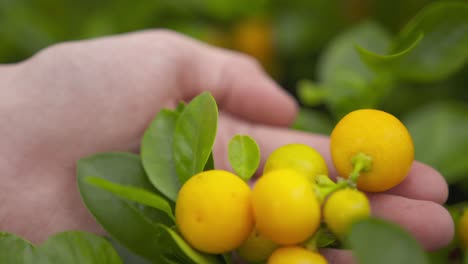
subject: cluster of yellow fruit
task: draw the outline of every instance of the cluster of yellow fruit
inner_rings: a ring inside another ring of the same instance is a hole
[[[235,250],[240,257],[249,262],[267,262],[271,264],[318,263],[327,263],[326,259],[318,253],[316,243],[319,229],[325,228],[333,233],[338,239],[343,239],[351,225],[358,220],[369,216],[371,211],[368,199],[359,189],[366,191],[383,191],[393,187],[402,181],[408,172],[413,160],[413,145],[410,135],[402,123],[390,114],[375,110],[358,110],[347,115],[338,123],[331,135],[331,156],[338,173],[343,177],[336,183],[329,179],[327,165],[323,157],[313,148],[304,144],[288,144],[277,149],[268,157],[262,174],[252,189],[239,177],[227,171],[213,170],[202,172],[190,178],[181,188],[176,204],[176,220],[179,231],[187,242],[199,251],[214,254],[226,253]]]

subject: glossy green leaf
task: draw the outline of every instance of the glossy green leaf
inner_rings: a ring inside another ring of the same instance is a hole
[[[151,262],[150,261],[145,259],[131,251],[117,241],[111,237],[106,237],[112,245],[122,260],[123,264],[151,264]]]
[[[373,264],[377,263],[382,264],[427,264],[428,260],[422,247],[409,233],[398,226],[392,223],[387,222],[383,220],[370,218],[372,219],[361,220],[353,225],[348,236],[347,242],[359,264]]]
[[[464,105],[452,103],[444,103],[440,102],[426,105],[421,108],[417,109],[403,117],[402,120],[408,128],[412,136],[415,147],[415,155],[416,159],[432,166],[441,172],[449,183],[453,183],[463,178],[468,176],[468,108]]]
[[[195,97],[188,105],[180,115],[176,122],[175,131],[173,141],[173,152],[177,173],[179,180],[182,184],[192,176],[197,173],[203,171],[211,153],[215,138],[217,129],[218,109],[214,98],[207,91]]]
[[[218,257],[214,255],[210,255],[202,254],[195,250],[187,244],[187,242],[172,229],[165,226],[160,225],[158,226],[164,231],[164,235],[171,238],[170,240],[174,247],[176,247],[180,250],[166,250],[162,251],[162,255],[168,260],[175,261],[174,264],[179,263],[207,264],[218,264],[222,263]]]
[[[88,183],[110,192],[116,195],[121,198],[127,199],[131,201],[137,202],[142,204],[162,211],[168,215],[175,222],[175,218],[173,214],[171,206],[167,200],[156,194],[148,191],[145,189],[141,189],[136,187],[120,185],[98,177],[86,177],[85,180]]]
[[[248,181],[254,174],[257,169],[260,162],[260,152],[259,147],[255,141],[255,140],[248,136],[244,135],[236,135],[230,140],[228,147],[228,156],[231,166],[237,175],[241,177],[243,180]]]
[[[5,233],[0,233],[0,263],[29,264],[45,264],[56,263],[79,264],[85,263],[90,264],[121,264],[122,262],[118,255],[109,242],[103,238],[93,234],[81,232],[70,231],[57,234],[51,237],[41,245],[35,247],[27,241],[13,234]]]
[[[396,73],[400,79],[429,82],[444,79],[465,65],[468,59],[468,3],[445,1],[441,1],[428,6],[412,19],[401,32],[394,44],[394,50],[398,50],[406,46],[419,32],[423,32],[424,36],[420,43],[399,61]]]
[[[143,165],[151,183],[162,193],[167,197],[173,201],[175,201],[181,185],[177,176],[174,157],[173,156],[173,140],[176,122],[180,114],[170,110],[162,109],[146,130],[143,137],[141,147],[141,156]],[[179,104],[178,111],[182,111],[183,107]]]
[[[408,46],[402,48],[402,50],[394,51],[388,55],[375,53],[375,52],[368,50],[358,45],[356,48],[362,60],[370,67],[375,70],[380,71],[391,71],[389,72],[395,71],[395,67],[399,67],[401,60],[414,49],[416,48],[423,38],[423,34],[419,32],[412,42],[408,43]]]
[[[173,234],[168,232],[166,225],[172,225],[172,219],[160,211],[119,197],[108,191],[89,184],[85,181],[88,175],[93,175],[115,183],[145,189],[150,192],[157,192],[148,180],[138,156],[130,153],[102,153],[82,159],[78,162],[78,182],[81,195],[85,204],[96,219],[112,237],[135,253],[154,263],[168,264],[179,263],[218,263],[217,258],[197,252],[182,245]],[[181,262],[174,260],[178,258]]]

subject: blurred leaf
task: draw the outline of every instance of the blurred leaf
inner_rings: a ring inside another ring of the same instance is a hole
[[[0,233],[0,263],[29,264],[45,264],[56,263],[79,264],[85,263],[92,264],[121,264],[122,262],[116,252],[106,240],[96,235],[82,232],[69,231],[56,234],[47,239],[42,245],[34,246],[27,241],[13,234],[5,233]]]
[[[386,73],[379,73],[379,75],[369,69],[361,60],[355,46],[357,45],[377,53],[382,53],[388,50],[390,43],[390,36],[384,29],[372,21],[368,21],[357,25],[336,37],[325,51],[319,63],[319,68],[318,77],[321,82],[319,85],[326,90],[326,98],[327,106],[337,120],[344,115],[353,110],[361,108],[375,108],[379,101],[386,93],[392,82],[391,76]]]
[[[424,32],[424,39],[401,60],[400,59],[396,74],[402,79],[408,80],[429,82],[444,79],[462,67],[468,61],[468,3],[443,1],[430,5],[424,9],[408,23],[402,31],[393,45],[393,50],[400,50],[407,46],[414,38],[414,36],[420,32]]]
[[[364,80],[369,80],[373,78],[374,74],[361,60],[358,53],[355,48],[356,45],[377,53],[385,53],[388,49],[390,45],[390,35],[379,25],[372,21],[366,21],[355,26],[340,34],[331,42],[323,53],[319,63],[320,67],[318,73],[319,80],[326,83],[333,82],[337,75],[353,73]]]
[[[119,197],[143,204],[144,205],[160,210],[165,213],[175,222],[175,218],[173,214],[171,206],[167,200],[156,194],[140,188],[135,187],[116,184],[107,180],[97,177],[86,177],[85,181],[90,184],[112,193]]]
[[[142,163],[151,182],[160,192],[173,201],[175,201],[181,185],[178,178],[175,165],[173,145],[175,126],[180,114],[170,110],[162,109],[146,130],[143,137],[141,145],[141,153]]]
[[[320,87],[313,82],[309,80],[303,79],[298,82],[297,87],[297,96],[301,103],[307,106],[316,106],[322,103],[327,95],[325,90]]]
[[[274,32],[275,46],[279,55],[287,60],[291,60],[295,64],[305,57],[309,57],[318,53],[337,32],[344,27],[344,19],[341,12],[342,3],[337,1],[295,1],[289,2],[273,1],[272,10],[274,21],[273,28]],[[309,59],[308,68],[312,66]]]
[[[182,184],[195,174],[201,172],[205,166],[211,153],[215,138],[217,129],[217,125],[218,111],[215,99],[208,92],[204,92],[193,99],[185,108],[177,120],[176,123],[173,141],[173,152],[177,174],[180,182]]]
[[[196,1],[184,1],[194,9],[205,15],[209,16],[210,18],[224,22],[231,21],[244,17],[248,15],[257,13],[263,9],[267,1],[263,0],[257,0],[253,2],[248,0],[225,1],[211,0],[200,0]]]
[[[359,46],[355,47],[359,53],[362,60],[370,67],[375,70],[380,71],[389,71],[391,72],[396,70],[394,68],[399,66],[399,62],[409,53],[414,49],[415,49],[420,42],[423,38],[423,33],[417,35],[413,42],[407,43],[410,45],[402,48],[402,50],[394,51],[394,53],[387,55],[378,54]]]
[[[383,220],[370,218],[370,219],[362,220],[353,225],[349,234],[347,243],[353,252],[353,254],[360,264],[373,264],[377,263],[382,264],[427,264],[428,260],[422,247],[409,233],[393,223],[387,222]]]
[[[414,111],[403,117],[403,121],[408,128],[413,138],[415,146],[415,158],[432,166],[441,172],[449,183],[453,183],[463,178],[468,176],[468,108],[464,105],[445,102],[436,102],[422,107]]]
[[[293,129],[304,131],[321,134],[328,135],[330,134],[334,126],[332,120],[326,115],[322,112],[305,108],[301,108],[292,126]]]
[[[260,162],[260,152],[259,148],[257,144],[251,137],[242,135],[236,135],[230,140],[228,147],[228,156],[231,166],[238,176],[240,176],[244,181],[248,181],[254,174],[257,169]]]
[[[179,263],[199,263],[210,264],[219,263],[216,257],[199,253],[191,248],[173,231],[164,225],[172,225],[172,220],[164,213],[154,214],[159,211],[128,200],[122,199],[108,191],[89,185],[86,181],[87,175],[95,175],[101,178],[115,183],[143,188],[151,192],[157,192],[147,179],[138,156],[130,153],[102,153],[82,159],[78,162],[78,182],[80,193],[85,204],[96,219],[108,233],[120,243],[139,255],[154,263],[168,264]]]

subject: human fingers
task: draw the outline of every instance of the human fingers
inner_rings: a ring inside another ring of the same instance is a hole
[[[448,211],[441,205],[432,201],[418,200],[382,193],[377,194],[368,194],[371,206],[372,215],[395,223],[401,226],[409,232],[423,245],[426,250],[434,250],[447,245],[453,239],[454,231],[454,223]]]
[[[338,249],[329,248],[325,248],[320,250],[320,253],[327,259],[328,263],[329,264],[356,264],[356,262],[350,250]]]
[[[440,204],[444,204],[448,197],[448,186],[445,180],[441,174],[430,166],[420,162],[414,162],[407,177],[404,180],[404,181],[395,187],[385,192],[386,193],[405,197],[415,199],[432,201]]]
[[[183,94],[184,99],[189,99],[204,91],[211,91],[221,109],[243,119],[255,122],[273,125],[289,125],[293,120],[297,112],[297,104],[295,100],[267,75],[258,62],[251,57],[243,54],[209,46],[173,32],[166,32],[168,38],[175,42],[180,42],[185,48],[179,50],[184,58],[179,68],[181,79],[180,88]]]

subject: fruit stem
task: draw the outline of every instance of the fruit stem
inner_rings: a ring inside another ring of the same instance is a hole
[[[361,172],[366,172],[370,170],[372,166],[372,158],[369,156],[361,152],[357,153],[352,159],[353,170],[348,178],[350,186],[356,187],[358,179],[361,174]]]
[[[316,195],[320,203],[324,203],[323,202],[328,195],[337,190],[348,186],[348,182],[339,179],[338,183],[333,182],[327,175],[319,175],[315,177],[316,189]]]

